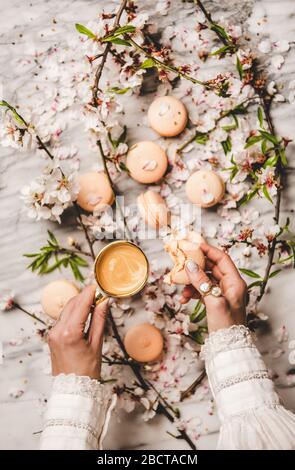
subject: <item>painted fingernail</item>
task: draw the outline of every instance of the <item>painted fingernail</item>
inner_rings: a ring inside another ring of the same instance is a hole
[[[186,263],[186,268],[187,268],[189,272],[194,273],[192,272],[197,272],[199,269],[198,265],[193,261],[192,260],[188,260]]]

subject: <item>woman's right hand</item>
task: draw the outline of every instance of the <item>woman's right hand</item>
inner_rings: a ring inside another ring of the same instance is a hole
[[[67,374],[73,373],[79,376],[88,376],[95,379],[100,379],[101,360],[104,328],[108,307],[108,299],[96,306],[93,312],[90,326],[86,336],[84,333],[85,326],[91,309],[95,301],[95,285],[84,287],[80,294],[70,299],[64,308],[58,321],[54,327],[49,331],[48,340],[51,354],[52,370],[52,375]]]
[[[202,299],[206,307],[208,327],[209,333],[216,330],[238,324],[245,324],[246,318],[246,306],[247,286],[228,254],[216,248],[205,243],[201,243],[200,247],[206,258],[206,268],[213,274],[207,275],[193,260],[188,260],[186,264],[186,271],[191,281],[191,285],[184,287],[182,294],[181,303],[186,303],[192,298],[197,298]],[[203,296],[200,287],[202,283],[207,283],[220,285],[222,295],[219,297],[215,297],[211,294]]]

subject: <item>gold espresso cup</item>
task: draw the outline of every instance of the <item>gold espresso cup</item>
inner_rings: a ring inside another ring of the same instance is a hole
[[[118,240],[110,243],[101,249],[96,258],[94,264],[94,271],[95,277],[98,287],[96,294],[95,303],[98,304],[108,297],[123,298],[129,297],[136,294],[142,290],[147,281],[149,273],[149,264],[146,256],[140,248],[132,242],[124,240]]]

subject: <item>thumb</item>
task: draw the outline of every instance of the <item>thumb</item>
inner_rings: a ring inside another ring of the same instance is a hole
[[[207,308],[212,308],[220,306],[223,301],[223,297],[217,297],[210,293],[206,295],[210,290],[212,286],[212,282],[205,272],[200,268],[196,262],[192,260],[188,260],[185,266],[186,272],[192,284],[195,288],[204,298],[204,302]]]
[[[96,306],[93,313],[90,326],[89,333],[89,341],[90,343],[98,353],[101,351],[103,341],[103,337],[104,329],[108,308],[109,299],[105,299],[105,300]]]

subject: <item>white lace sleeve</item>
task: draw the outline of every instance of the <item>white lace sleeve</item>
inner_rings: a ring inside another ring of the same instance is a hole
[[[237,325],[210,334],[202,348],[201,354],[205,360],[210,387],[217,404],[218,413],[221,421],[221,427],[217,449],[247,450],[252,449],[295,449],[295,415],[285,409],[281,404],[260,354],[253,342],[249,329],[241,325]]]
[[[102,449],[102,442],[105,435],[110,418],[112,410],[115,404],[115,396],[110,394],[103,385],[96,380],[87,377],[71,374],[67,375],[61,374],[53,378],[53,384],[52,393],[46,409],[44,427],[41,438],[41,450],[64,450],[68,449],[77,450],[89,450]]]

